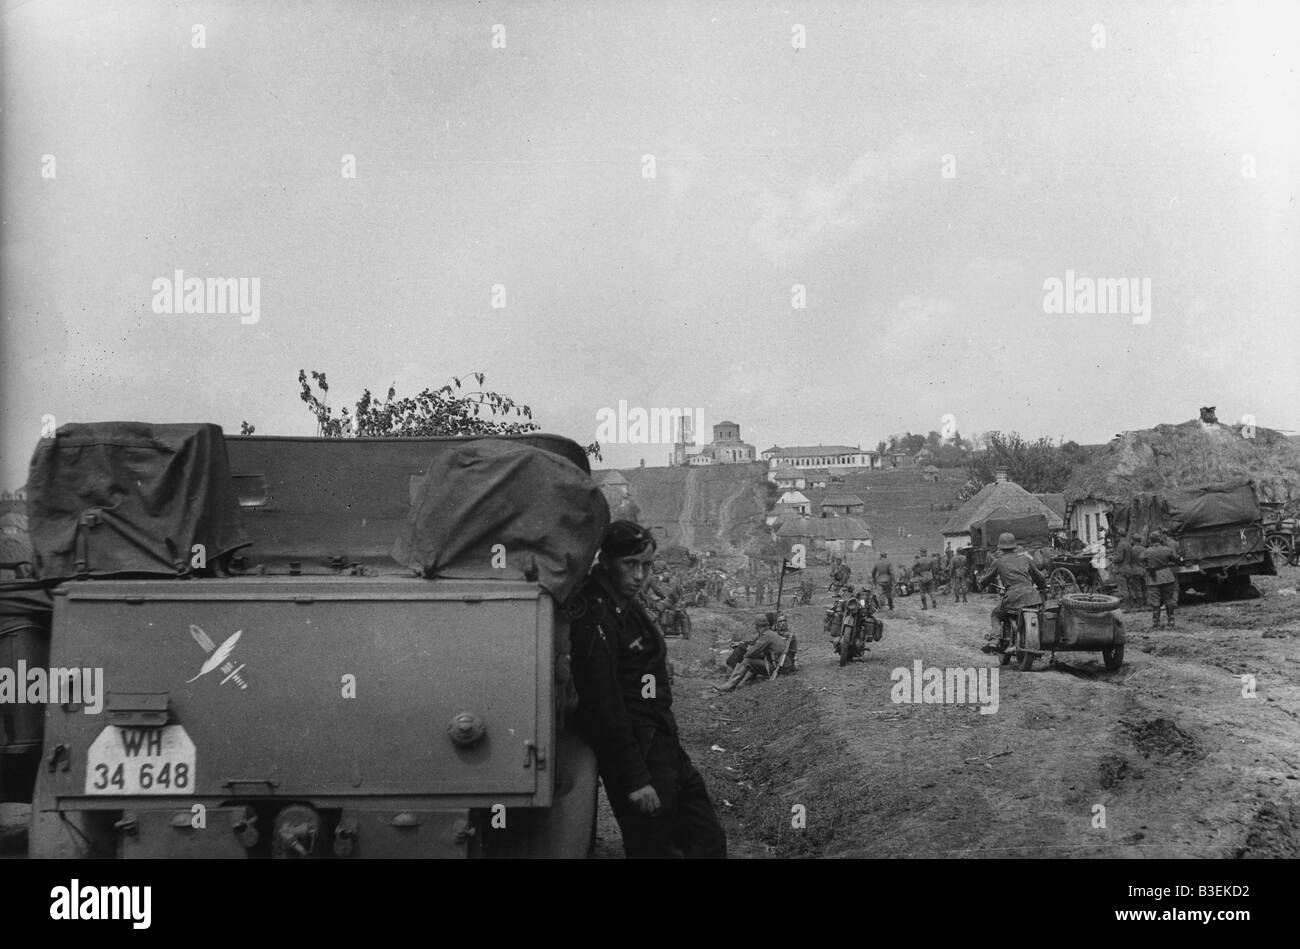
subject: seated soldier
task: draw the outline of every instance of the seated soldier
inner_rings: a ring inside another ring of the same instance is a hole
[[[776,613],[768,612],[768,624],[750,645],[732,675],[724,685],[718,687],[720,691],[730,691],[740,685],[746,684],[757,676],[768,677],[786,650],[786,641],[776,629],[777,623]]]

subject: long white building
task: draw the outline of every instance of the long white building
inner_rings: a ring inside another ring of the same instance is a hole
[[[771,468],[788,465],[798,468],[860,468],[867,469],[884,467],[880,454],[872,450],[865,450],[858,446],[834,445],[818,445],[816,446],[772,447],[762,452],[761,456]]]

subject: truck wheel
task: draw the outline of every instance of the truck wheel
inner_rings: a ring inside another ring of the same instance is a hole
[[[1099,613],[1108,612],[1118,609],[1121,601],[1117,597],[1105,594],[1091,593],[1067,593],[1061,597],[1062,605],[1076,612],[1087,613]]]
[[[1124,653],[1124,644],[1120,644],[1115,646],[1102,649],[1102,657],[1106,669],[1112,671],[1118,670],[1122,665]]]

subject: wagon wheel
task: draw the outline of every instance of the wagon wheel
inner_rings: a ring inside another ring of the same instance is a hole
[[[1057,567],[1050,572],[1049,579],[1049,591],[1052,597],[1058,599],[1067,593],[1078,593],[1080,589],[1074,575],[1067,567]]]
[[[1265,546],[1270,553],[1274,558],[1289,561],[1292,555],[1292,547],[1288,538],[1280,535],[1274,535],[1267,538]]]

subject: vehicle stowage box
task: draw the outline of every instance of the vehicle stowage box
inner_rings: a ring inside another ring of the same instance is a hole
[[[103,812],[123,834],[138,837],[155,828],[132,811],[181,815],[155,832],[191,832],[183,817],[201,803],[215,814],[236,813],[267,815],[299,801],[324,815],[319,835],[361,834],[379,811],[387,828],[399,813],[464,817],[469,808],[536,808],[551,805],[554,783],[545,769],[555,747],[554,605],[536,584],[514,581],[301,577],[176,581],[87,581],[58,588],[50,666],[103,670],[102,710],[90,715],[86,704],[50,704],[46,720],[47,766],[42,769],[35,806],[44,813],[33,825],[33,856],[74,855],[78,846],[63,817],[72,812]],[[231,849],[229,824],[224,828],[217,851]]]

